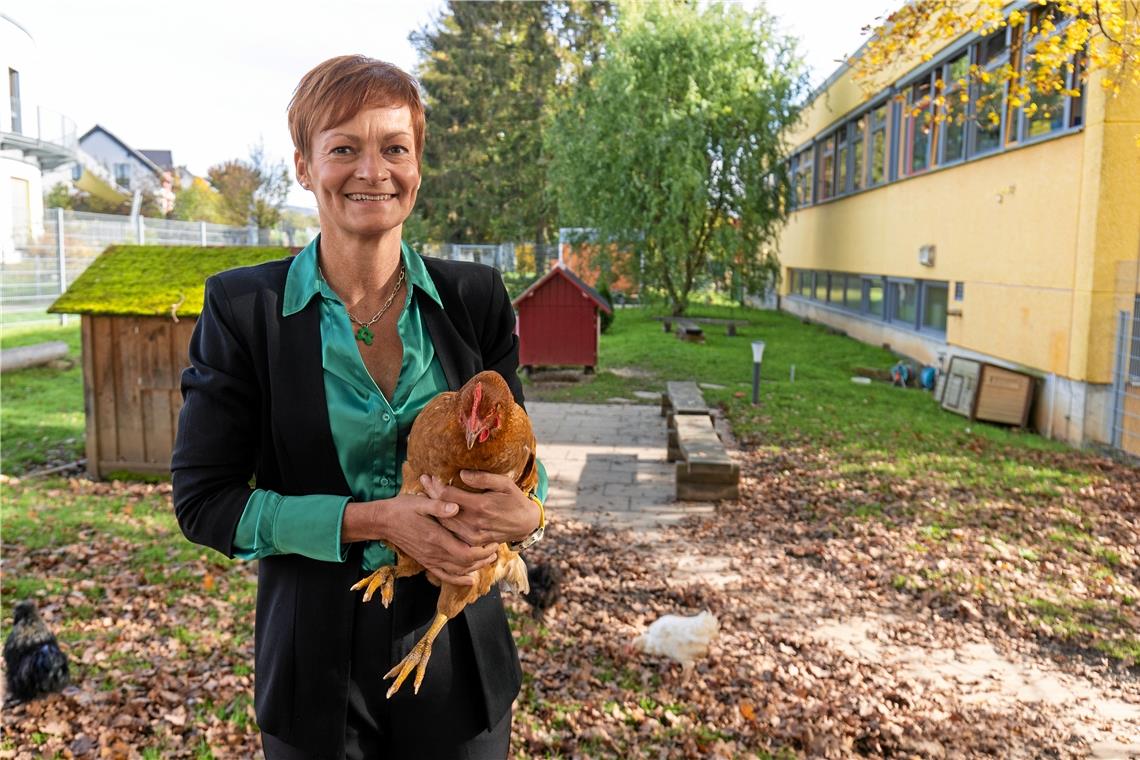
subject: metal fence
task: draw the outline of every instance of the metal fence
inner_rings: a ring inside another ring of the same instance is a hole
[[[66,321],[66,316],[57,317],[47,314],[46,309],[90,264],[108,245],[121,244],[189,245],[293,245],[291,238],[303,236],[305,230],[291,236],[281,231],[194,222],[47,209],[42,224],[20,232],[14,241],[15,254],[0,263],[0,324],[7,325],[55,320]]]
[[[1132,313],[1120,311],[1117,317],[1111,416],[1111,443],[1114,448],[1140,457],[1140,296],[1136,296]]]
[[[19,234],[15,240],[15,255],[0,262],[0,326],[51,321],[67,322],[67,315],[52,316],[45,311],[107,246],[118,244],[189,245],[270,245],[303,246],[317,234],[318,228],[287,230],[227,226],[215,224],[48,209],[41,224]],[[508,243],[482,245],[427,243],[418,248],[425,255],[441,258],[480,262],[507,272],[546,273],[558,258],[558,246],[554,244]]]

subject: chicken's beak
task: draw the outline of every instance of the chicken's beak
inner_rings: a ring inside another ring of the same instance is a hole
[[[476,441],[478,436],[478,432],[468,428],[466,431],[466,442],[468,450],[472,449]]]

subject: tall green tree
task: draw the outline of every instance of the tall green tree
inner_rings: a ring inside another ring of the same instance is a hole
[[[731,272],[754,292],[772,281],[778,271],[773,242],[786,214],[785,130],[794,123],[806,82],[793,40],[778,34],[772,18],[762,8],[751,11],[729,4],[633,2],[621,6],[616,33],[606,42],[606,54],[592,72],[590,86],[576,89],[561,108],[546,138],[551,157],[550,173],[563,226],[595,228],[599,241],[636,253],[637,273],[643,284],[662,288],[677,315],[686,311],[691,291],[709,274],[711,264]]]
[[[426,227],[436,239],[448,242],[489,242],[503,240],[548,240],[554,225],[553,196],[548,192],[543,133],[556,92],[579,80],[594,59],[611,6],[605,2],[459,2],[452,0],[434,25],[410,36],[421,57],[417,72],[425,91],[428,115],[428,137],[425,148],[424,179],[417,205]]]

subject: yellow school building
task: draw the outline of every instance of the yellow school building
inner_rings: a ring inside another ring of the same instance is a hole
[[[934,95],[945,82],[947,97],[962,101],[956,83],[975,64],[984,72],[1022,64],[1022,29],[1008,28],[987,36],[967,35],[947,45],[870,94],[845,66],[818,88],[790,140],[791,212],[780,241],[782,309],[944,370],[955,355],[1032,373],[1037,379],[1030,425],[1043,434],[1076,444],[1107,443],[1140,455],[1140,332],[1138,268],[1140,240],[1140,88],[1128,85],[1117,97],[1105,93],[1095,72],[1082,87],[1078,71],[1068,75],[1082,97],[1056,96],[1033,116],[1008,104],[1002,83],[967,84],[967,119],[934,120]]]

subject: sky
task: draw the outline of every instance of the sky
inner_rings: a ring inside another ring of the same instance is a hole
[[[253,2],[212,0],[173,3],[133,0],[0,0],[0,10],[29,31],[36,43],[40,67],[36,87],[41,105],[73,118],[81,134],[98,123],[135,149],[171,149],[175,163],[203,176],[210,165],[229,159],[248,157],[251,146],[262,142],[269,158],[292,164],[293,149],[286,123],[286,107],[297,81],[314,65],[332,56],[359,52],[413,70],[418,59],[407,35],[434,22],[443,7],[442,0],[346,0]],[[854,52],[864,40],[859,30],[892,6],[891,0],[767,0],[766,5],[787,32],[798,37],[815,85],[831,74],[843,56]],[[288,203],[309,207],[315,206],[310,195],[294,185]]]

